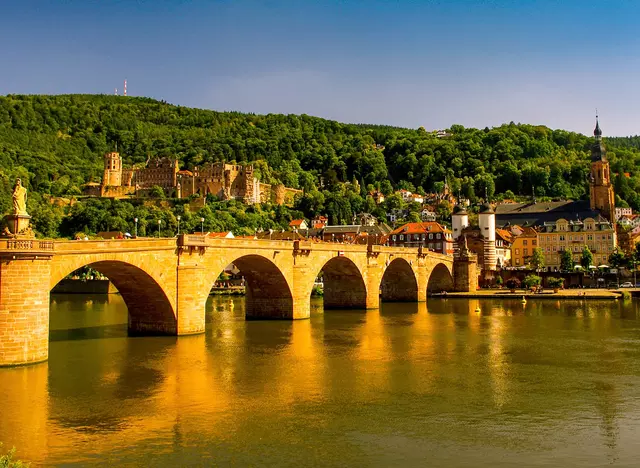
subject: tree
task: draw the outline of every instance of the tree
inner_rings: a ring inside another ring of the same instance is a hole
[[[544,254],[541,248],[537,247],[533,249],[533,254],[531,258],[531,266],[537,271],[543,268],[545,264],[545,261]]]
[[[570,251],[568,250],[563,250],[560,255],[560,269],[563,271],[570,272],[574,270],[574,263],[572,255]]]
[[[547,281],[549,286],[554,289],[558,289],[562,287],[564,283],[564,279],[563,278],[555,277],[549,277]]]
[[[508,279],[507,279],[505,283],[506,287],[513,291],[519,287],[520,287],[521,282],[520,281],[517,277],[512,277]]]
[[[542,280],[540,276],[534,275],[532,274],[525,277],[522,283],[522,285],[525,289],[529,289],[535,286],[539,286],[540,285]]]
[[[585,245],[582,251],[580,262],[580,263],[583,268],[583,269],[588,270],[589,268],[593,263],[593,255],[587,245]]]
[[[149,196],[153,198],[164,198],[165,194],[163,188],[157,185],[156,185],[151,188],[149,192]]]
[[[618,249],[616,249],[609,257],[608,259],[611,266],[615,268],[618,268],[626,266],[628,262],[628,260],[622,252]]]

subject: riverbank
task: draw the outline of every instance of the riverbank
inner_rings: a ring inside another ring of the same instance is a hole
[[[588,289],[567,289],[565,290],[560,290],[556,293],[551,290],[540,293],[533,293],[529,291],[521,290],[517,290],[513,293],[509,290],[480,290],[473,292],[452,292],[440,294],[433,294],[429,296],[433,298],[446,298],[450,297],[459,298],[492,299],[520,299],[524,296],[527,299],[580,300],[615,300],[621,298],[624,292],[620,290]]]

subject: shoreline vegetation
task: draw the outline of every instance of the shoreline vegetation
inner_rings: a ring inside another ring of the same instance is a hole
[[[30,463],[23,462],[19,460],[14,460],[13,457],[16,451],[15,447],[11,449],[4,455],[3,445],[0,441],[0,468],[28,468],[30,465]]]

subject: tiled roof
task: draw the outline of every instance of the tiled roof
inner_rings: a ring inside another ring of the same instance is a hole
[[[512,234],[508,230],[502,229],[496,229],[496,235],[502,239],[503,241],[511,243],[513,242],[513,238]]]
[[[510,203],[497,205],[495,209],[496,217],[496,224],[503,225],[507,223],[528,226],[542,225],[546,222],[553,221],[562,218],[570,220],[584,219],[590,217],[598,220],[599,214],[590,209],[589,200],[581,200],[579,201],[567,201],[551,202],[529,203]]]
[[[231,231],[227,231],[225,232],[210,232],[206,235],[209,237],[214,238],[226,238],[227,236],[232,237],[233,237],[233,235]]]
[[[408,223],[392,231],[391,234],[413,234],[432,233],[436,233],[440,232],[445,233],[451,232],[446,228],[439,223],[432,221],[428,222],[412,223]]]

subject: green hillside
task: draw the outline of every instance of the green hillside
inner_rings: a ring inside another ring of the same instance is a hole
[[[288,186],[305,189],[306,195],[296,206],[306,217],[321,212],[329,214],[333,222],[347,222],[355,212],[377,209],[365,195],[374,187],[386,192],[399,188],[428,192],[438,189],[446,178],[452,190],[470,197],[531,195],[533,186],[538,197],[581,198],[587,194],[590,138],[571,132],[513,123],[490,129],[467,129],[457,125],[449,129],[451,137],[441,138],[423,129],[410,129],[382,126],[345,124],[304,115],[258,115],[185,108],[146,98],[93,95],[21,96],[0,96],[0,211],[8,211],[11,187],[16,176],[22,177],[30,191],[30,211],[45,210],[40,195],[68,196],[79,195],[82,183],[101,178],[103,153],[118,148],[126,164],[144,163],[149,157],[166,156],[177,157],[185,169],[211,161],[256,162],[259,175],[264,182],[281,182]],[[636,171],[640,160],[640,137],[605,139],[615,179],[618,202],[640,210],[640,172]],[[288,213],[275,214],[274,207],[264,207],[270,215],[259,214],[264,222],[256,221],[236,228],[256,229],[285,224]],[[84,225],[59,226],[58,214],[46,213],[54,218],[50,227],[38,226],[40,232],[48,235],[65,234]],[[215,212],[228,211],[226,205],[212,205],[212,224],[218,217]],[[95,201],[96,209],[102,210],[107,203]],[[394,207],[399,202],[392,197],[389,202]],[[386,207],[377,207],[379,216]],[[215,228],[228,226],[221,221]]]

